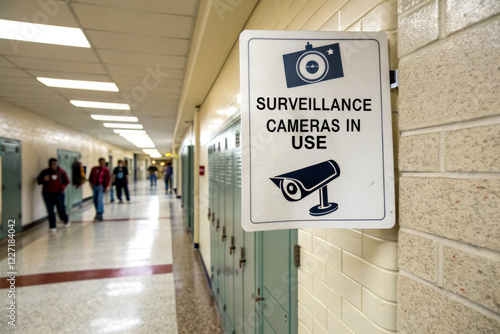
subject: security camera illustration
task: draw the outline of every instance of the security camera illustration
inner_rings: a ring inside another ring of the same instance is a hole
[[[308,41],[305,47],[305,51],[301,51],[283,55],[283,59],[287,86],[289,88],[316,83],[342,77],[344,76],[339,45],[339,43],[331,44],[314,48]]]
[[[333,212],[338,209],[338,203],[328,202],[328,197],[327,184],[340,176],[340,169],[337,163],[333,160],[328,160],[321,163],[313,165],[287,173],[270,178],[281,190],[285,199],[292,202],[301,200],[319,188],[319,204],[312,207],[309,211],[310,215],[315,216],[322,216]]]

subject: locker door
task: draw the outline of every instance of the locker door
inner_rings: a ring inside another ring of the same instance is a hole
[[[226,305],[226,290],[225,261],[225,253],[224,251],[226,242],[223,238],[225,226],[225,175],[226,171],[225,164],[225,158],[224,137],[219,136],[217,143],[217,155],[218,171],[219,171],[217,180],[218,184],[218,195],[217,193],[218,201],[217,213],[218,222],[216,219],[216,232],[215,239],[217,258],[217,268],[218,284],[219,284],[217,292],[218,298],[218,307],[221,317],[224,322],[224,317]]]
[[[9,220],[15,220],[15,228],[16,232],[20,231],[22,226],[21,218],[22,214],[21,197],[21,141],[0,138],[0,151],[2,167],[2,211],[0,237],[3,238],[7,236],[9,227]]]
[[[234,304],[235,300],[234,285],[234,250],[232,247],[235,241],[234,236],[234,192],[233,188],[234,182],[234,165],[233,161],[234,149],[234,129],[230,129],[225,132],[224,141],[225,152],[224,156],[225,174],[225,188],[224,192],[225,200],[225,232],[223,250],[222,250],[225,254],[224,270],[225,274],[226,305],[225,310],[226,324],[225,328],[227,333],[233,333],[234,329]]]
[[[293,334],[297,333],[298,322],[297,317],[297,269],[294,265],[294,246],[297,242],[297,230],[277,230],[277,231],[257,232],[257,263],[256,267],[257,275],[257,279],[256,310],[260,329],[259,333]]]
[[[241,226],[241,168],[240,123],[235,126],[235,138],[234,161],[233,159],[235,173],[234,192],[234,221],[235,249],[234,289],[235,303],[235,319],[234,323],[235,329],[235,333],[254,334],[256,329],[255,322],[255,312],[254,291],[255,287],[254,232],[244,232]]]

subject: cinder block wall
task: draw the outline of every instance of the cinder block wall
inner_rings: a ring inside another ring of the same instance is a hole
[[[400,78],[399,94],[400,134],[399,166],[401,171],[400,186],[400,209],[398,301],[398,328],[400,333],[500,333],[500,111],[499,107],[500,83],[500,2],[496,0],[434,0],[428,1],[398,0],[398,47]]]

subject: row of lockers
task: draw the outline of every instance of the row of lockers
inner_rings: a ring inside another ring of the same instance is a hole
[[[226,333],[297,333],[297,269],[294,265],[294,247],[296,243],[297,234],[295,230],[260,232],[245,232],[241,226],[241,165],[240,124],[237,120],[211,141],[209,148],[209,211],[207,217],[208,222],[211,226],[211,265],[209,269],[212,291]]]

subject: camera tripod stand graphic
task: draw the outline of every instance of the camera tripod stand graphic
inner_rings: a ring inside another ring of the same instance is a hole
[[[327,184],[340,176],[340,169],[337,163],[333,160],[328,160],[321,163],[313,165],[287,173],[270,178],[274,182],[276,186],[280,188],[284,197],[289,201],[298,201],[304,198],[319,188],[319,204],[314,206],[309,210],[309,214],[313,216],[322,216],[333,212],[338,209],[338,204],[333,202],[328,202],[328,195]]]

